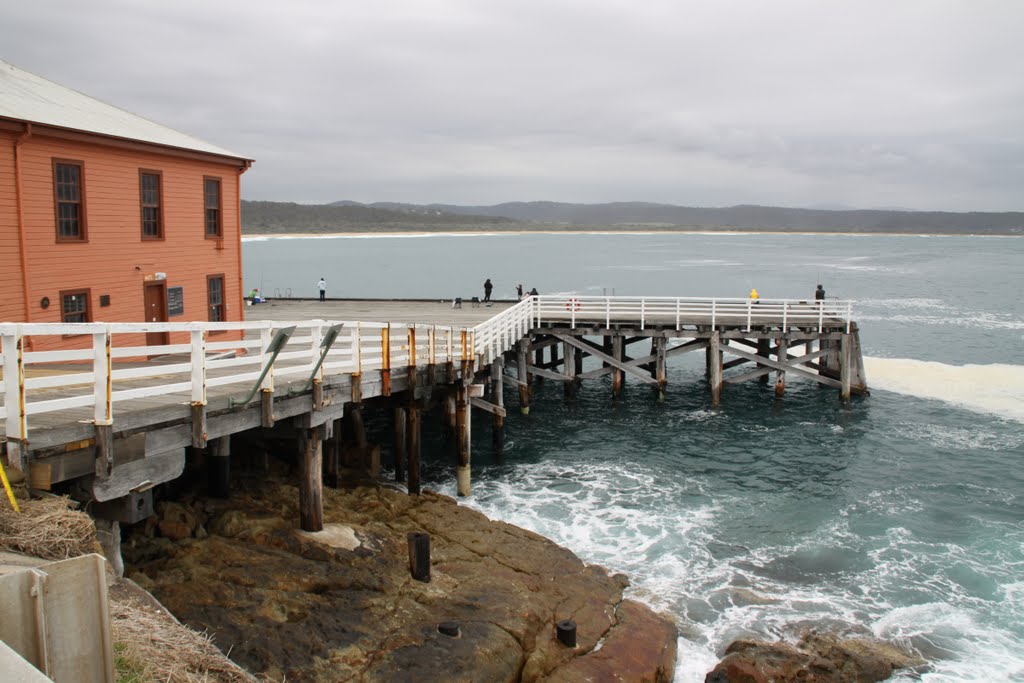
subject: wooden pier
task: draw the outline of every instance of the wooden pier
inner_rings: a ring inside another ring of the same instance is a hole
[[[135,523],[153,513],[152,488],[182,476],[187,452],[204,460],[214,494],[227,495],[230,489],[232,438],[255,434],[292,441],[298,466],[301,528],[310,531],[322,529],[321,484],[336,485],[343,465],[376,473],[380,459],[365,437],[361,406],[370,399],[391,401],[395,471],[413,495],[420,492],[420,434],[423,416],[435,407],[454,436],[457,492],[470,494],[470,407],[492,414],[495,446],[501,447],[505,417],[504,383],[517,386],[520,412],[527,413],[534,381],[559,381],[571,400],[581,381],[611,376],[611,394],[619,398],[626,378],[653,386],[658,397],[668,390],[667,364],[677,356],[703,350],[711,404],[727,401],[727,385],[753,380],[774,384],[774,396],[784,395],[787,379],[809,380],[838,390],[841,401],[867,392],[858,333],[850,302],[634,297],[534,296],[513,305],[455,309],[442,302],[285,302],[253,306],[245,323],[64,324],[0,323],[3,365],[0,413],[6,465],[26,472],[31,488],[71,493],[111,527],[108,553],[117,554],[117,522]],[[77,351],[25,351],[29,336],[80,336],[90,342]],[[164,333],[171,343],[155,346],[122,346],[118,340],[141,333]],[[311,319],[317,313],[347,311],[363,319]]]

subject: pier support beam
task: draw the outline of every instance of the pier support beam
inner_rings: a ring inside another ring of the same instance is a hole
[[[718,330],[712,332],[709,347],[709,368],[708,370],[712,405],[716,406],[720,404],[722,385],[722,353],[720,349],[720,336]]]
[[[336,488],[340,485],[340,463],[343,429],[343,418],[338,418],[330,422],[329,432],[323,450],[324,483],[329,487]]]
[[[564,362],[563,367],[565,377],[564,388],[565,398],[572,400],[576,397],[578,383],[576,377],[576,366],[574,358],[574,347],[567,342],[562,341]],[[552,356],[557,355],[557,346],[552,346]]]
[[[226,499],[230,497],[230,434],[213,440],[209,451],[211,456],[207,459],[209,470],[209,478],[210,496],[217,498]]]
[[[504,359],[499,356],[492,361],[491,369],[492,401],[497,407],[504,407],[503,393]],[[493,413],[492,430],[492,439],[494,447],[497,453],[502,453],[504,442],[504,416],[497,413]]]
[[[405,480],[405,465],[408,457],[407,440],[407,413],[405,407],[396,403],[393,409],[393,440],[392,444],[395,474],[394,477],[396,482],[401,482]]]
[[[757,355],[761,357],[767,358],[770,356],[771,344],[771,340],[766,338],[757,339]],[[769,373],[765,373],[758,378],[762,384],[767,384],[769,380]],[[764,367],[759,364],[758,363],[758,368]]]
[[[458,386],[456,401],[456,426],[457,460],[456,474],[457,484],[457,495],[462,496],[470,496],[470,431],[471,427],[470,418],[470,406],[468,386],[463,383]]]
[[[300,437],[302,448],[300,460],[299,493],[299,504],[300,526],[303,531],[321,531],[323,527],[322,480],[322,426],[310,429],[305,429]]]
[[[660,402],[665,399],[667,383],[667,337],[655,337],[654,340],[655,368],[654,376],[658,383],[658,398]]]
[[[777,369],[776,380],[774,390],[776,396],[781,397],[784,395],[786,382],[786,374],[785,370]],[[786,363],[788,359],[788,342],[786,338],[781,338],[778,343],[777,354],[777,359],[779,363]]]
[[[528,415],[530,408],[530,391],[531,379],[528,371],[529,349],[529,339],[525,338],[518,341],[517,366],[518,379],[521,381],[518,387],[521,414]]]
[[[613,366],[612,373],[612,391],[613,399],[620,399],[624,380],[624,372],[619,368]],[[624,358],[624,340],[622,335],[617,334],[612,336],[612,357],[621,363]]]
[[[406,438],[407,460],[407,490],[410,495],[418,495],[422,492],[420,479],[421,471],[420,461],[421,457],[421,429],[420,424],[421,420],[420,409],[414,401],[406,405]]]
[[[850,399],[851,392],[850,369],[850,353],[851,349],[850,340],[850,334],[843,333],[840,341],[839,360],[840,382],[841,386],[840,393],[840,397],[844,402]]]
[[[363,418],[363,407],[361,403],[353,404],[351,411],[345,414],[349,419],[349,429],[355,446],[360,449],[365,449],[368,445],[368,441]]]

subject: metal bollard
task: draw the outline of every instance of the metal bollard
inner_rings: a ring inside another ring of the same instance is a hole
[[[429,534],[420,532],[413,532],[408,534],[409,565],[412,578],[417,581],[430,582],[430,539]]]
[[[574,620],[563,620],[556,623],[556,631],[557,639],[564,645],[571,648],[575,648],[577,644],[576,635],[576,624]]]
[[[452,637],[460,637],[460,627],[458,622],[449,621],[439,623],[437,628],[440,633]]]

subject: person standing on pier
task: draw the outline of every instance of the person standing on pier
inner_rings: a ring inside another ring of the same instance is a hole
[[[822,284],[819,283],[815,292],[815,298],[816,302],[824,302],[826,295],[825,289],[824,289]],[[822,303],[818,305],[823,305]]]
[[[485,294],[484,299],[484,303],[490,303],[491,299],[491,295],[493,288],[493,286],[489,278],[485,280],[484,287],[484,292]]]
[[[523,299],[523,287],[521,283],[517,284],[516,288],[517,296],[517,300],[520,301]]]
[[[325,280],[322,276],[318,282],[319,298],[321,302],[325,301],[326,289],[327,285]]]

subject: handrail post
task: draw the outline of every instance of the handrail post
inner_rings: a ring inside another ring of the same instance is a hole
[[[3,352],[3,365],[5,389],[5,414],[8,464],[21,471],[28,465],[23,461],[26,455],[28,434],[27,425],[25,376],[23,356],[23,335],[17,330],[14,334],[2,336]]]
[[[267,350],[271,342],[271,328],[269,324],[260,331],[260,351],[259,360],[260,368],[264,366]],[[261,391],[267,391],[272,392],[274,387],[273,368],[271,367],[265,375],[259,387]]]
[[[206,408],[207,404],[206,385],[206,364],[205,329],[201,327],[190,331],[191,351],[191,402],[192,424],[192,447],[197,448],[206,448],[207,442]]]
[[[387,323],[381,330],[382,356],[382,395],[387,396],[391,395],[390,373],[391,367],[390,336],[390,323]]]
[[[676,329],[678,332],[681,328],[681,313],[680,309],[681,305],[681,299],[677,297],[676,300]]]
[[[747,327],[746,331],[749,332],[751,331],[751,327],[752,309],[753,300],[748,298],[747,303]]]
[[[353,367],[353,374],[357,375],[361,375],[362,368],[361,365],[361,325],[358,321],[353,329],[351,352]]]
[[[610,297],[607,296],[605,297],[606,301],[606,329],[610,329],[610,307],[611,301]]]
[[[819,334],[823,331],[823,323],[824,301],[818,307],[819,316],[818,325],[818,330]]]
[[[788,329],[788,314],[789,302],[784,300],[783,305],[783,325],[782,323],[783,332],[786,332]]]
[[[112,425],[112,383],[111,334],[109,328],[103,332],[93,333],[93,366],[95,403],[94,408],[94,425]]]
[[[640,328],[641,330],[645,329],[646,306],[645,305],[647,300],[643,297],[641,297],[641,313]]]
[[[847,301],[846,324],[846,333],[849,334],[850,332],[852,317],[852,301]]]
[[[192,405],[206,405],[205,330],[201,329],[193,329],[190,334],[191,350],[191,399]]]
[[[712,298],[711,307],[712,311],[711,324],[712,330],[714,330],[716,326],[716,313],[717,315],[716,306],[716,300]]]

